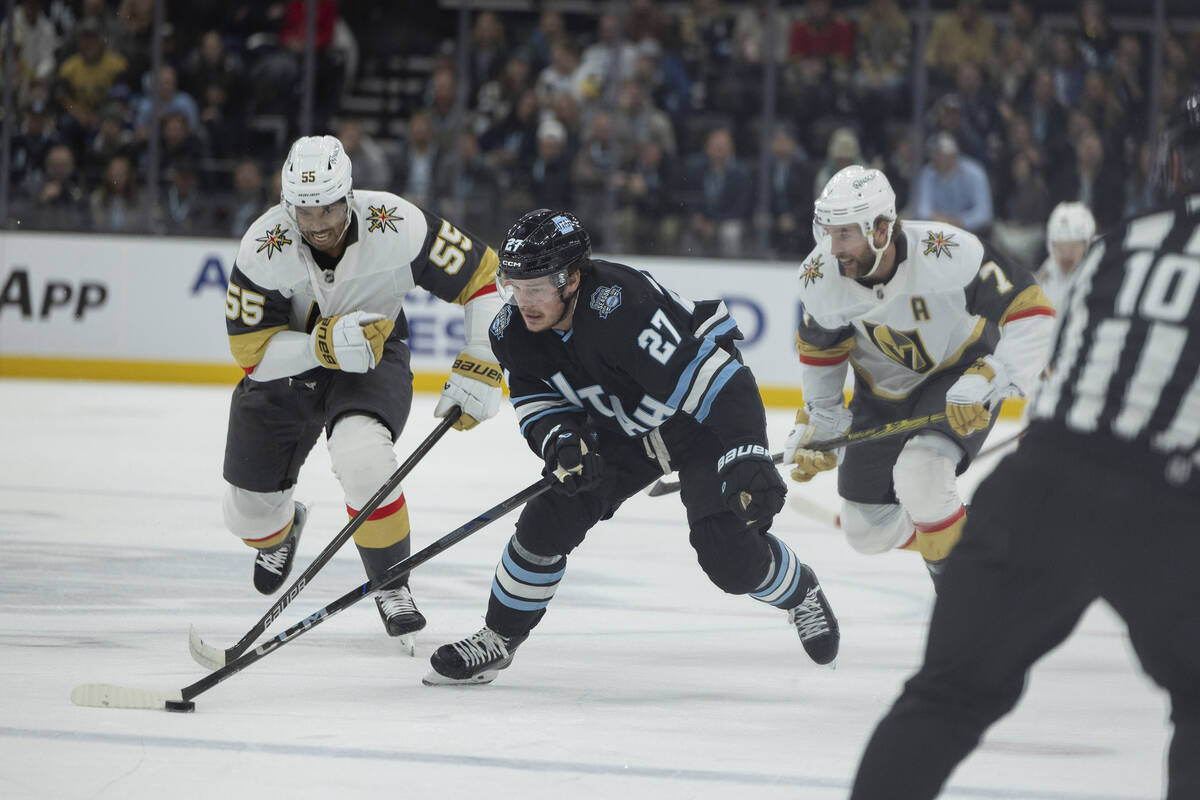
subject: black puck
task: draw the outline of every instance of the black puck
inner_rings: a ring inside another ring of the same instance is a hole
[[[165,702],[165,709],[168,711],[184,713],[189,712],[193,712],[195,709],[195,703],[191,701],[173,701],[169,700]]]

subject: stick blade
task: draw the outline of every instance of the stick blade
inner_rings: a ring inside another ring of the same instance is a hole
[[[227,651],[206,644],[199,635],[194,626],[189,625],[189,651],[193,659],[200,665],[212,671],[224,667],[227,663]]]
[[[658,480],[644,491],[650,497],[656,497],[672,493],[678,490],[679,484],[676,482],[665,480]]]
[[[183,702],[182,691],[163,692],[125,687],[108,684],[84,684],[73,688],[70,698],[75,705],[85,707],[166,710],[168,702]]]

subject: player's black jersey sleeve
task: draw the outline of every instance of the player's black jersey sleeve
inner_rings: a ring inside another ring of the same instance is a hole
[[[422,209],[427,225],[427,233],[421,249],[411,265],[415,283],[441,299],[462,305],[482,290],[494,285],[498,261],[495,251],[486,244],[465,230],[456,227],[442,217]]]
[[[243,369],[250,371],[261,361],[270,338],[280,331],[289,329],[291,314],[290,302],[279,291],[264,288],[251,281],[235,263],[230,276],[226,300],[226,324],[232,356]]]
[[[1001,326],[1018,319],[1038,315],[1054,314],[1053,306],[1031,272],[1016,264],[1006,263],[986,244],[979,271],[965,288],[967,310]]]

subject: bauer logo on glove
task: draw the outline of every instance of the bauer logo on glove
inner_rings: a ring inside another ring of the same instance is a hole
[[[459,430],[469,430],[498,412],[502,396],[501,384],[503,375],[500,365],[494,360],[489,347],[486,351],[481,347],[469,348],[454,359],[451,373],[443,389],[441,398],[434,412],[435,416],[443,417],[456,405],[462,408],[462,414],[453,427]]]

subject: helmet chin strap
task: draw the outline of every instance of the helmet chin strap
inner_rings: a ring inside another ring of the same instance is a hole
[[[557,319],[551,325],[552,328],[558,325],[573,309],[578,298],[579,289],[577,286],[576,290],[569,295],[563,295],[561,288],[559,295],[564,304],[564,309]]]
[[[884,244],[881,248],[876,248],[874,244],[874,232],[867,235],[868,244],[875,256],[874,262],[871,268],[859,279],[871,277],[876,271],[880,265],[884,254],[891,243],[894,227],[894,221],[889,221],[887,237]]]

